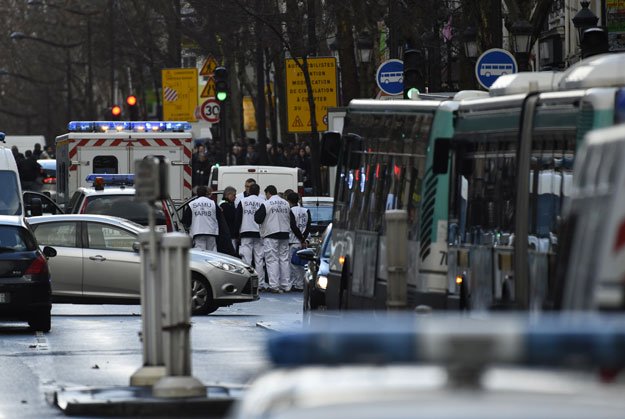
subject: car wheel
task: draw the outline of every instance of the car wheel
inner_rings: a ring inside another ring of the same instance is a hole
[[[31,317],[28,321],[29,327],[34,331],[40,331],[46,333],[51,330],[51,314],[49,310],[46,311],[38,312]]]
[[[192,279],[191,295],[192,315],[204,315],[209,314],[217,310],[219,307],[213,304],[212,290],[208,281],[203,277],[197,274],[193,274]]]

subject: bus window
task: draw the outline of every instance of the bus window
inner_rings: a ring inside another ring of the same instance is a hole
[[[506,141],[502,139],[497,143],[491,141],[467,142],[457,151],[454,166],[457,170],[452,182],[453,205],[450,205],[450,226],[455,223],[457,230],[453,233],[460,235],[452,237],[457,243],[480,244],[489,244],[503,235],[507,237],[513,233],[514,225],[513,217],[514,191],[514,180],[516,176],[516,142],[514,137],[510,136]]]

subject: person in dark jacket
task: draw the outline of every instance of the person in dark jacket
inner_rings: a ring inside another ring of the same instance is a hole
[[[236,228],[236,209],[234,204],[236,196],[236,190],[233,186],[229,186],[224,189],[223,201],[220,206],[222,212],[226,223],[228,226],[229,232],[232,239],[232,243],[236,251],[236,240],[238,235]]]
[[[203,152],[198,154],[197,158],[192,164],[192,186],[207,186],[209,181],[211,166],[206,154]]]
[[[25,158],[17,161],[18,170],[23,190],[37,191],[41,190],[38,186],[37,180],[41,177],[42,169],[33,156],[31,151],[27,150],[25,154]]]

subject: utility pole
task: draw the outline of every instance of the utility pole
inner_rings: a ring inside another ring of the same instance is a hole
[[[310,167],[312,172],[306,174],[312,180],[312,184],[315,195],[321,195],[320,158],[320,142],[316,119],[316,112],[309,70],[307,65],[304,65],[307,71],[305,76],[308,92],[311,120],[311,162]],[[316,31],[316,19],[315,0],[307,0],[308,27],[308,57],[312,57],[317,56],[318,46]]]
[[[265,97],[264,91],[265,87],[264,74],[264,51],[262,45],[262,33],[263,23],[260,18],[256,18],[255,33],[256,48],[255,52],[256,60],[256,77],[257,87],[256,110],[257,132],[257,151],[259,158],[259,163],[264,164],[268,162],[266,145],[267,143]],[[263,9],[262,0],[255,0],[256,11],[260,14]]]

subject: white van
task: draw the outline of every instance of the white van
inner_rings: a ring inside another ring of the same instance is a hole
[[[24,215],[24,206],[18,168],[10,147],[4,146],[4,134],[0,132],[0,185],[3,185],[0,188],[0,215]]]
[[[567,310],[625,310],[625,193],[625,167],[622,163],[625,159],[625,125],[618,125],[614,127],[592,131],[588,134],[576,157],[570,200],[563,210],[563,227],[558,241],[561,247],[558,264],[558,271],[556,285],[556,308]]]
[[[213,191],[223,191],[226,187],[231,186],[235,188],[238,194],[244,190],[245,180],[253,178],[260,187],[262,192],[267,185],[274,185],[280,193],[288,189],[291,189],[303,195],[304,190],[303,179],[303,171],[297,168],[274,166],[227,166],[213,165],[209,181],[209,185]]]

